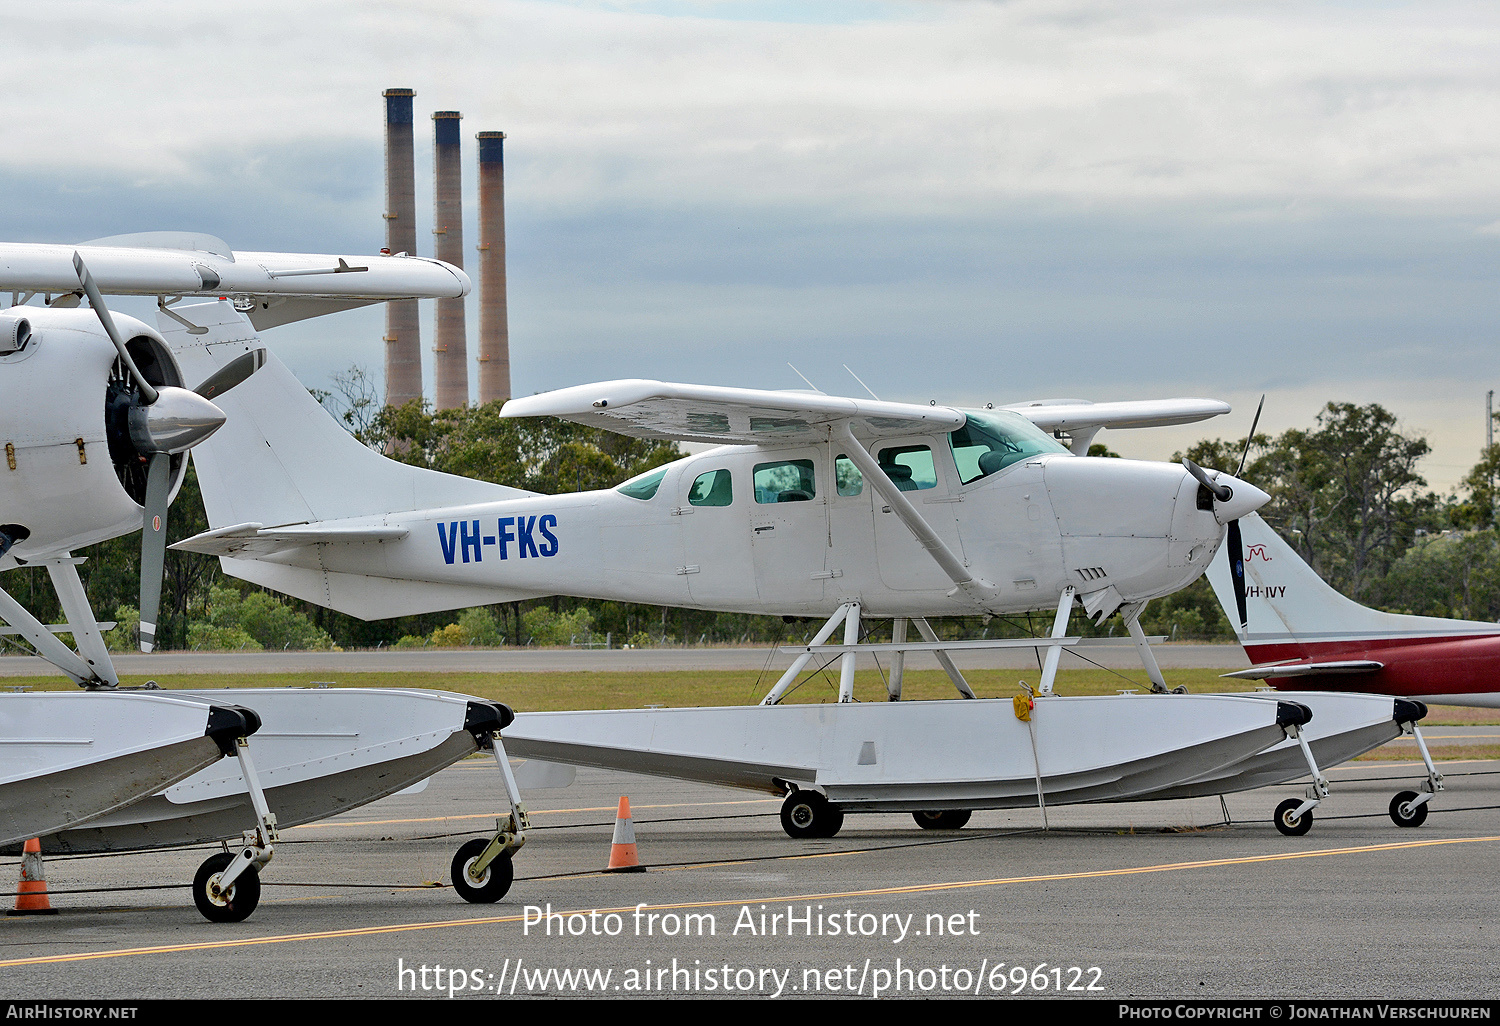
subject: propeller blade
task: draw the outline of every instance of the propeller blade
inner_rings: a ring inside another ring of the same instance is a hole
[[[93,278],[79,254],[75,251],[73,258],[75,272],[93,309],[124,363],[137,383],[143,404],[148,406],[156,402],[158,395],[156,388],[148,382],[131,357]]]
[[[196,387],[194,391],[203,398],[211,400],[233,388],[261,368],[266,363],[266,350],[262,348],[246,353],[220,368]]]
[[[158,452],[152,455],[148,470],[147,487],[144,506],[140,576],[140,645],[142,652],[153,651],[161,596],[167,533],[168,502],[170,487],[170,453]]]
[[[1232,498],[1233,494],[1232,489],[1227,485],[1219,485],[1210,479],[1205,471],[1187,458],[1183,458],[1181,462],[1187,471],[1205,488],[1212,492],[1219,501],[1226,502]]]
[[[1228,527],[1227,542],[1229,549],[1231,574],[1239,621],[1239,630],[1242,635],[1248,631],[1247,601],[1244,564],[1244,552],[1239,520],[1230,520]]]
[[[1245,467],[1249,449],[1252,443],[1265,400],[1266,396],[1263,394],[1258,405],[1239,463],[1234,476],[1239,478]]]

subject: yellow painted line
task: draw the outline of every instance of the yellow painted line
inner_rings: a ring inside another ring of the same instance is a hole
[[[1230,866],[1263,864],[1312,858],[1416,849],[1455,844],[1500,842],[1500,835],[1482,837],[1403,842],[1278,854],[1195,861],[1113,869],[889,887],[835,892],[653,904],[645,906],[653,910],[674,910],[799,901],[824,901],[854,898],[929,893],[987,887],[1102,878]],[[141,955],[179,953],[323,940],[522,922],[522,914],[346,929],[217,941],[210,941],[0,960],[0,968],[85,961]],[[635,912],[635,905],[610,908],[584,909],[560,912],[565,916],[574,914]],[[800,855],[787,858],[819,857]],[[855,853],[823,853],[829,855]]]
[[[300,825],[288,829],[306,829],[315,827],[384,825],[454,821],[478,819],[494,820],[509,813],[495,813],[367,821],[324,820],[314,823]],[[700,808],[762,804],[780,804],[781,799],[755,799],[749,800],[642,805],[632,804],[632,812],[640,809],[651,810],[685,808]],[[551,809],[527,809],[530,816],[578,813],[617,812],[617,805],[610,806]]]

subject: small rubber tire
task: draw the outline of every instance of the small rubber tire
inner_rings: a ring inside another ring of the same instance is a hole
[[[451,878],[455,891],[469,903],[493,903],[504,897],[513,883],[514,869],[509,851],[502,853],[493,860],[487,868],[482,881],[477,886],[468,878],[467,868],[480,857],[491,842],[487,839],[477,839],[467,842],[458,849],[452,861],[450,869]]]
[[[236,861],[237,854],[221,853],[209,857],[199,868],[193,881],[193,894],[196,907],[205,918],[213,922],[240,922],[249,917],[258,905],[261,886],[256,868],[251,867],[239,876],[226,894],[216,898],[209,894],[209,884],[222,874]]]
[[[794,839],[832,838],[843,825],[844,813],[816,791],[797,790],[787,797],[781,809],[781,820],[784,831]]]
[[[972,816],[972,810],[923,810],[913,812],[913,817],[918,826],[927,830],[957,830],[965,826]]]
[[[1402,807],[1419,797],[1418,793],[1413,791],[1403,791],[1394,796],[1389,806],[1389,814],[1394,823],[1399,827],[1408,828],[1420,827],[1426,820],[1428,811],[1426,802],[1416,808],[1408,815],[1403,815]]]
[[[1274,816],[1274,822],[1277,829],[1286,836],[1300,836],[1306,834],[1311,828],[1313,820],[1312,810],[1308,810],[1299,817],[1292,817],[1292,813],[1303,803],[1300,799],[1288,799],[1277,806]]]
[[[819,836],[823,838],[831,838],[837,835],[843,826],[845,815],[842,809],[830,803],[827,807],[823,826]]]

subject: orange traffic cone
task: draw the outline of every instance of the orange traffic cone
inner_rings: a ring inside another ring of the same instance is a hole
[[[644,872],[645,868],[639,862],[628,797],[622,796],[619,800],[610,859],[606,872]]]
[[[57,914],[58,910],[54,909],[50,905],[44,873],[39,839],[34,838],[25,842],[15,908],[7,915],[35,915]]]

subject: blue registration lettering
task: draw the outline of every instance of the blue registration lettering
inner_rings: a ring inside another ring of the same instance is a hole
[[[482,561],[480,522],[475,519],[472,523],[472,535],[470,531],[470,521],[460,522],[461,536],[462,562],[470,563],[470,551],[472,550],[474,562]]]
[[[538,528],[544,540],[540,547],[540,556],[549,557],[555,555],[559,549],[558,539],[548,528],[557,526],[557,518],[550,514],[539,517]]]
[[[517,519],[513,517],[498,518],[498,543],[501,560],[508,559],[507,543],[516,541],[516,533],[511,529]]]
[[[446,563],[452,565],[455,560],[458,525],[455,521],[447,524],[440,523],[436,524],[443,555]]]
[[[518,516],[516,520],[518,549],[520,558],[526,558],[528,554],[532,557],[538,557],[538,549],[532,533],[537,521],[537,517]]]

